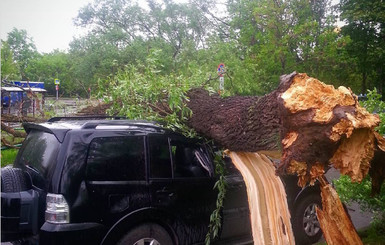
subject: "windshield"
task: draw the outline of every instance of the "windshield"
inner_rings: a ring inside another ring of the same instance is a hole
[[[39,173],[43,177],[50,177],[47,175],[51,175],[52,169],[55,167],[56,159],[60,144],[57,139],[53,134],[47,133],[42,131],[32,130],[28,135],[24,142],[22,147],[19,152],[15,161],[14,166],[22,168],[27,167],[31,168]]]

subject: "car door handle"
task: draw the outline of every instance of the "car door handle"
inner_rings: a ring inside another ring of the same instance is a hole
[[[177,195],[176,194],[174,191],[167,189],[164,189],[156,191],[156,193],[158,197],[167,198],[171,200],[175,200]]]
[[[173,201],[174,200],[176,199],[176,194],[174,192],[170,192],[168,195],[169,199]]]

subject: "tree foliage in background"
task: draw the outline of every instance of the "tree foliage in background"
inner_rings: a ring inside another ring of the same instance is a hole
[[[349,36],[352,40],[347,47],[347,51],[351,57],[355,58],[356,68],[356,73],[359,73],[361,84],[361,93],[366,93],[366,90],[375,87],[377,87],[383,96],[385,95],[384,84],[385,86],[385,69],[383,65],[385,62],[385,2],[378,0],[341,0],[340,3],[341,19],[347,23],[342,29],[343,34]]]
[[[6,41],[1,41],[1,80],[5,79],[8,80],[17,80],[21,78],[20,75],[19,68],[13,57],[13,53],[8,44]]]
[[[40,55],[37,50],[32,38],[28,36],[26,30],[20,30],[15,28],[10,32],[8,33],[7,38],[7,42],[11,51],[13,52],[13,58],[17,63],[23,80],[28,80],[25,74],[25,70],[28,68],[29,62]]]
[[[28,66],[25,71],[26,76],[29,80],[36,81],[45,81],[45,89],[51,94],[55,94],[55,88],[54,81],[56,78],[60,78],[60,88],[66,90],[69,95],[72,95],[71,91],[75,88],[68,82],[71,80],[70,73],[68,72],[71,67],[70,61],[68,56],[66,53],[56,50],[52,52],[31,60]]]
[[[229,94],[252,95],[262,95],[275,88],[280,75],[295,70],[306,73],[323,81],[338,86],[343,85],[351,88],[358,95],[376,87],[379,93],[384,95],[385,72],[383,66],[385,62],[384,13],[385,3],[380,0],[341,0],[338,5],[333,6],[331,0],[321,0],[317,1],[299,0],[288,1],[280,0],[231,0],[217,1],[191,0],[182,3],[171,0],[150,0],[144,3],[130,0],[97,0],[81,8],[75,21],[76,25],[89,29],[89,34],[73,39],[68,52],[41,54],[37,53],[34,43],[25,30],[14,29],[9,33],[6,41],[12,53],[14,63],[13,70],[17,67],[22,79],[40,79],[46,82],[49,93],[54,92],[50,79],[56,75],[63,81],[61,92],[70,95],[88,96],[88,89],[95,91],[98,87],[98,79],[104,80],[129,66],[145,64],[154,49],[158,50],[162,59],[158,61],[162,66],[158,73],[165,75],[183,74],[187,80],[196,73],[210,74],[213,80],[218,64],[225,63],[227,70],[225,81],[226,90]],[[345,24],[341,29],[336,24],[339,13]],[[211,86],[217,86],[217,81],[212,80]],[[44,64],[47,65],[47,71],[42,71]]]

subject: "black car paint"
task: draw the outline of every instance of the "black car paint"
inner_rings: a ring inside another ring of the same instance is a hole
[[[89,243],[114,244],[131,228],[144,222],[154,222],[162,225],[172,236],[176,244],[193,244],[203,242],[206,235],[210,215],[215,206],[217,192],[213,188],[216,179],[214,175],[202,178],[165,178],[150,178],[148,135],[160,135],[164,137],[176,137],[192,144],[200,144],[195,140],[191,140],[173,132],[155,127],[138,126],[135,130],[95,130],[91,122],[85,127],[67,128],[61,124],[47,123],[42,125],[29,124],[25,125],[26,131],[31,135],[37,131],[53,133],[56,137],[60,146],[55,162],[51,164],[52,171],[49,175],[39,176],[35,169],[20,161],[16,161],[14,166],[24,169],[30,173],[34,182],[38,183],[41,194],[38,217],[44,217],[45,205],[42,201],[46,192],[62,194],[68,203],[70,210],[70,224],[56,225],[45,222],[40,231],[40,244],[80,244]],[[93,181],[87,179],[86,166],[90,142],[96,138],[105,137],[125,137],[133,135],[142,135],[145,139],[145,148],[146,174],[144,180],[136,181]],[[246,189],[242,176],[237,170],[233,170],[226,176],[227,192],[224,205],[221,238],[225,240],[237,238],[252,241]],[[301,190],[287,188],[289,207],[293,208],[293,204],[300,194]],[[289,176],[286,186],[291,187],[294,180]],[[109,121],[95,121],[94,124],[109,124]],[[41,179],[47,180],[43,187]],[[125,125],[121,120],[118,125]]]

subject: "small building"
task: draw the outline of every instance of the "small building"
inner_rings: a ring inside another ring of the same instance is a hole
[[[8,113],[17,114],[21,113],[25,115],[29,113],[35,114],[36,109],[43,109],[45,93],[47,92],[44,88],[44,82],[17,81],[2,83],[1,90],[2,113]],[[38,98],[42,102],[38,104],[34,96],[28,96],[28,91],[32,91]]]

